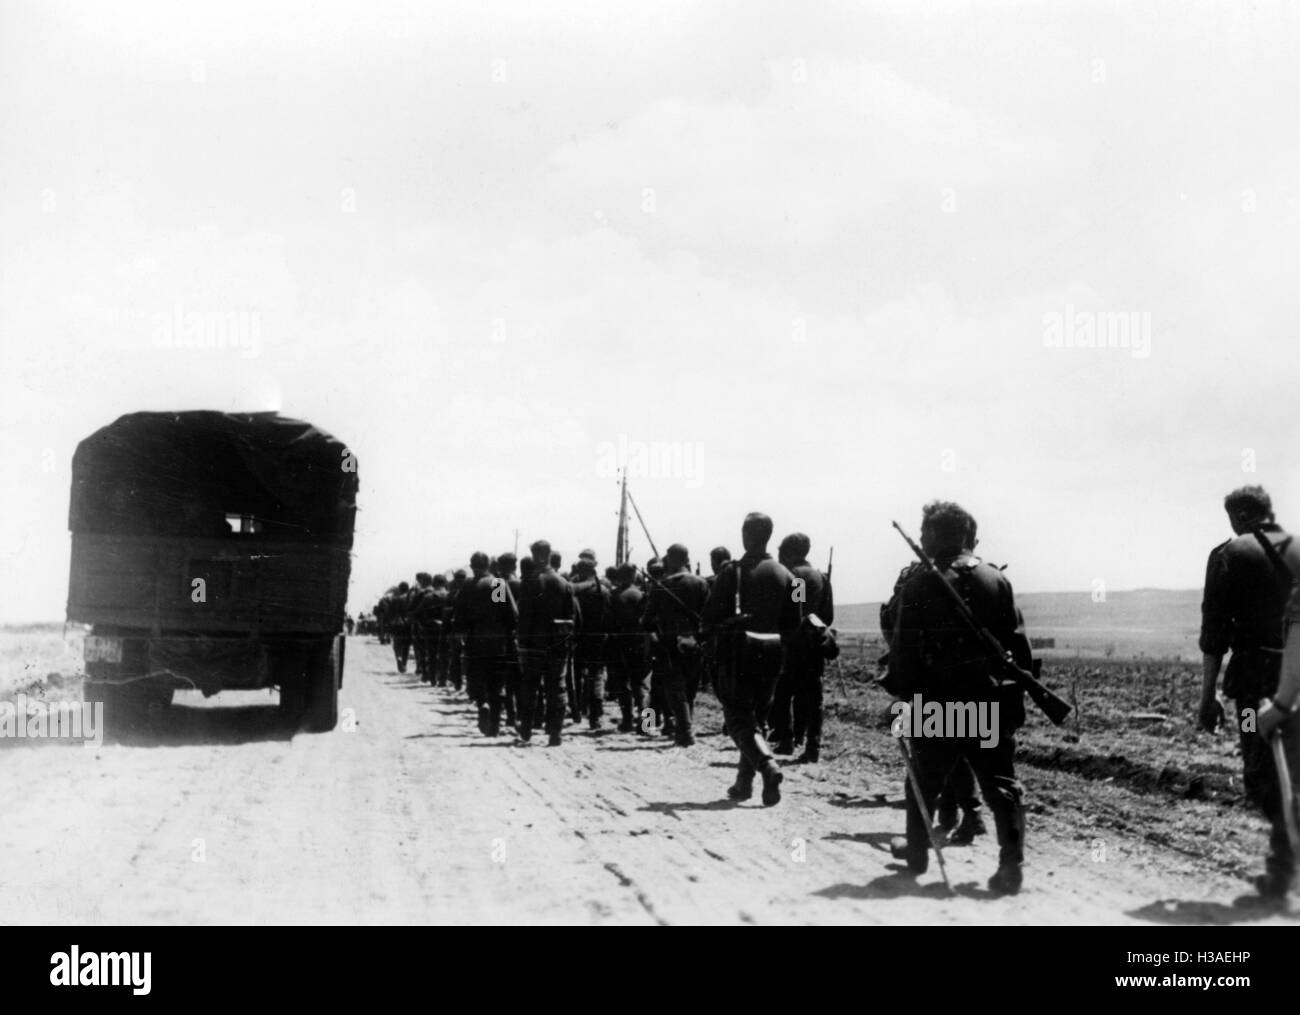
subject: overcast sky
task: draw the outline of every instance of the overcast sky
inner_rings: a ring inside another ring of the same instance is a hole
[[[909,554],[888,525],[896,517],[915,532],[925,499],[956,498],[980,520],[982,549],[1023,590],[1199,586],[1207,549],[1228,535],[1221,496],[1246,481],[1268,486],[1282,522],[1300,524],[1296,311],[1300,296],[1300,16],[1281,4],[627,3],[221,3],[0,3],[0,449],[10,471],[0,530],[0,620],[61,619],[67,592],[69,461],[78,440],[125,412],[146,409],[279,410],[329,429],[356,452],[362,489],[351,603],[354,612],[399,577],[461,565],[475,548],[494,553],[545,536],[570,559],[586,545],[613,559],[619,447],[629,450],[632,488],[659,547],[681,540],[699,560],[718,542],[736,547],[746,511],[770,512],[778,533],[808,532],[817,563],[834,543],[837,599],[882,598]],[[1056,347],[1052,337],[1117,312],[1137,314],[1129,348]],[[188,348],[221,324],[241,347]]]

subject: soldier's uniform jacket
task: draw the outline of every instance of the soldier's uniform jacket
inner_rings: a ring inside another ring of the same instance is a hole
[[[645,596],[641,589],[635,584],[630,584],[624,588],[617,589],[612,593],[610,603],[609,628],[611,632],[625,635],[642,633],[641,622]]]
[[[464,637],[467,655],[477,658],[499,657],[505,655],[518,623],[518,610],[507,581],[487,574],[470,578],[461,588],[455,608],[456,631]]]
[[[1270,559],[1253,534],[1242,534],[1214,548],[1208,557],[1202,608],[1202,622],[1199,643],[1202,653],[1224,655],[1230,650],[1247,650],[1260,647],[1281,648],[1283,632],[1282,623],[1289,590],[1289,581]],[[1284,553],[1290,538],[1279,526],[1271,523],[1261,527],[1270,542]]]
[[[440,595],[441,591],[431,586],[427,587],[417,586],[410,591],[409,615],[412,622],[423,627],[428,627],[432,622],[441,620],[441,616],[445,594]]]
[[[575,625],[580,623],[580,613],[569,582],[548,565],[539,569],[522,582],[519,606],[519,642],[521,648],[539,650],[561,648],[569,634],[554,623],[558,620],[573,621]]]
[[[902,698],[918,693],[936,700],[969,701],[1017,699],[1018,711],[1022,713],[1024,702],[1016,685],[1000,680],[997,686],[990,679],[996,667],[975,634],[971,632],[932,574],[919,564],[901,573],[894,598],[882,613],[882,620],[892,616],[889,671],[886,688]],[[980,625],[986,627],[1019,666],[1030,670],[1033,657],[1011,586],[1001,570],[966,552],[955,557],[939,558],[934,561],[946,580],[958,591]]]
[[[801,620],[799,608],[792,595],[793,577],[789,570],[766,553],[747,553],[737,561],[731,562],[720,574],[710,593],[703,612],[704,625],[710,629],[724,624],[734,615],[736,583],[740,582],[742,613],[750,617],[745,629],[758,633],[780,633],[783,641],[797,636]]]
[[[385,613],[387,625],[391,628],[402,629],[409,626],[408,606],[410,593],[403,593],[396,591],[385,597],[386,606]]]
[[[814,614],[829,627],[834,623],[834,607],[831,583],[822,572],[805,560],[791,566],[790,571],[795,578],[804,581],[803,601],[799,603],[801,616],[805,617]]]
[[[572,587],[574,596],[578,603],[582,620],[582,634],[587,635],[602,635],[608,631],[611,593],[608,584],[598,576],[591,577],[573,582]]]
[[[704,579],[685,569],[661,578],[662,588],[652,583],[647,599],[643,621],[645,627],[666,636],[691,636],[697,633],[699,625],[698,617],[702,612],[708,597],[708,586]]]
[[[1233,653],[1225,675],[1224,692],[1230,698],[1255,698],[1273,693],[1278,676],[1288,598],[1291,586],[1289,576],[1274,564],[1253,534],[1247,533],[1229,540],[1212,550],[1207,561],[1199,645],[1201,652],[1218,656]],[[1260,526],[1269,540],[1284,555],[1293,554],[1289,536],[1275,523]]]

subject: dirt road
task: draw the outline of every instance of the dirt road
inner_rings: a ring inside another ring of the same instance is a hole
[[[331,734],[290,736],[277,726],[273,695],[178,696],[165,733],[153,744],[107,744],[98,748],[10,741],[0,755],[9,790],[0,827],[0,922],[11,923],[702,923],[1094,923],[1236,921],[1229,904],[1246,886],[1198,866],[1194,858],[1111,843],[1106,857],[1058,816],[1031,820],[1026,890],[1014,899],[993,899],[983,889],[996,851],[989,839],[947,853],[956,896],[944,894],[936,868],[916,881],[901,873],[888,854],[888,838],[902,828],[900,771],[881,770],[868,785],[837,785],[833,765],[787,767],[784,801],[774,809],[724,800],[734,758],[710,717],[698,745],[685,751],[607,731],[574,731],[559,750],[480,737],[465,699],[395,674],[389,651],[366,637],[350,640],[340,728]]]

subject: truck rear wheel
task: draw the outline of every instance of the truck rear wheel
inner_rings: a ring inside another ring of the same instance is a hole
[[[279,709],[281,717],[287,724],[296,727],[302,719],[307,707],[306,696],[307,682],[304,667],[306,653],[298,650],[278,654],[274,661],[274,678],[279,687]]]
[[[310,650],[305,676],[306,696],[306,708],[303,725],[308,732],[327,732],[334,729],[338,722],[338,698],[343,658],[343,640],[341,636],[337,636]]]
[[[86,679],[83,684],[83,700],[88,703],[103,703],[103,733],[116,737],[147,730],[172,702],[173,688],[151,684],[147,681],[116,683]]]

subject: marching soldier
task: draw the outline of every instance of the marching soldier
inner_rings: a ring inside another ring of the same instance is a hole
[[[691,573],[688,549],[679,543],[668,548],[664,558],[664,579],[652,582],[643,623],[652,635],[655,681],[661,681],[670,723],[665,721],[665,734],[671,733],[677,746],[688,747],[696,743],[693,731],[693,710],[701,666],[699,632],[702,611],[708,598],[708,587],[704,579]]]
[[[520,678],[520,670],[517,641],[515,636],[507,640],[507,657],[504,670],[504,682],[503,697],[507,724],[512,727],[516,727],[518,723],[518,709]],[[506,552],[497,557],[497,573],[506,583],[517,608],[521,593],[521,582],[516,573],[517,559],[514,552]]]
[[[388,626],[388,614],[390,603],[390,598],[396,591],[396,586],[388,589],[375,605],[374,612],[378,637],[381,645],[387,645],[390,641],[390,632]]]
[[[829,579],[806,560],[812,544],[803,533],[794,533],[784,539],[779,547],[778,559],[795,577],[795,595],[800,608],[801,622],[800,634],[788,647],[785,667],[777,689],[772,708],[774,748],[776,754],[792,754],[795,741],[801,732],[806,735],[805,749],[798,760],[803,763],[818,763],[823,722],[823,681],[825,665],[825,632],[806,622],[813,614],[828,628],[834,621],[833,595]]]
[[[716,680],[718,659],[716,638],[711,637],[702,637],[703,657],[701,687],[705,690],[716,687]],[[710,551],[711,574],[705,577],[708,591],[711,594],[719,574],[727,562],[732,559],[730,551],[724,546],[717,546]]]
[[[561,745],[566,706],[564,682],[565,665],[572,638],[579,616],[571,585],[551,567],[551,547],[546,540],[538,540],[529,547],[535,567],[533,573],[524,579],[519,603],[520,625],[519,643],[523,672],[523,690],[519,733],[522,741],[530,742],[538,690],[543,687],[545,695],[545,725],[548,736],[548,747]]]
[[[449,589],[448,601],[444,622],[445,647],[448,653],[447,670],[451,685],[458,693],[464,686],[465,670],[461,637],[456,633],[455,614],[455,607],[461,591],[468,581],[468,574],[464,568],[455,570]]]
[[[705,579],[709,589],[711,591],[726,563],[732,559],[729,549],[724,546],[717,546],[710,551],[711,574]]]
[[[608,662],[610,682],[621,712],[620,732],[643,732],[641,724],[644,701],[644,682],[648,667],[647,636],[641,625],[644,595],[636,583],[637,569],[631,562],[625,562],[616,568],[616,586],[610,600]]]
[[[464,642],[469,694],[477,707],[479,731],[487,737],[499,734],[503,688],[510,656],[509,646],[513,640],[518,621],[518,610],[507,581],[488,573],[489,560],[486,554],[478,551],[471,556],[472,576],[461,589],[455,611],[457,630]]]
[[[975,775],[968,762],[963,757],[954,766],[937,799],[936,810],[936,823],[939,829],[946,836],[948,845],[963,846],[971,844],[975,837],[986,834],[987,830],[982,814],[982,805],[976,785]],[[892,648],[901,590],[907,583],[924,566],[914,560],[903,568],[896,581],[890,600],[881,605],[879,613],[881,632],[887,646]]]
[[[598,575],[594,555],[585,556],[592,551],[584,551],[575,565],[576,580],[572,588],[581,614],[581,626],[574,648],[574,664],[580,711],[586,715],[590,730],[599,729],[604,710],[606,653],[610,603],[610,591]]]
[[[932,813],[936,798],[954,767],[964,758],[971,766],[994,818],[1000,850],[999,866],[987,885],[998,894],[1016,894],[1021,888],[1025,826],[1021,788],[1014,771],[1015,731],[1024,721],[1023,693],[1017,685],[995,681],[991,662],[981,643],[968,631],[946,594],[933,584],[940,578],[919,567],[900,580],[886,688],[899,699],[911,700],[917,693],[930,702],[996,703],[997,741],[991,746],[966,729],[965,736],[918,737],[910,740],[913,762],[926,813]],[[1032,670],[1032,655],[1010,584],[1000,570],[975,557],[977,526],[974,518],[956,503],[935,501],[924,507],[920,545],[967,603],[976,618],[1021,667]],[[891,851],[916,874],[927,870],[930,835],[909,778],[906,783],[907,835],[893,839]]]
[[[387,598],[385,612],[387,625],[391,638],[398,673],[405,673],[410,650],[410,628],[408,612],[409,584],[403,580]]]
[[[434,594],[432,575],[426,572],[419,572],[416,576],[417,585],[410,593],[409,617],[411,626],[412,647],[416,665],[416,672],[424,683],[433,683],[439,621],[442,606]]]
[[[793,600],[793,575],[766,551],[774,526],[769,516],[751,512],[742,525],[743,557],[722,570],[702,611],[705,630],[721,632],[718,693],[724,709],[726,730],[740,751],[736,783],[727,790],[731,800],[746,800],[752,796],[754,775],[759,773],[763,779],[762,801],[766,807],[779,803],[783,776],[759,726],[767,713],[784,660],[784,645],[797,635],[800,621],[797,603]]]
[[[1267,739],[1257,727],[1261,704],[1268,698],[1283,697],[1282,709],[1294,698],[1278,693],[1291,578],[1283,559],[1290,549],[1290,537],[1275,523],[1270,498],[1260,486],[1247,486],[1229,493],[1224,503],[1235,537],[1213,549],[1208,558],[1202,609],[1202,624],[1199,642],[1203,657],[1203,682],[1199,716],[1200,727],[1213,733],[1224,718],[1215,692],[1224,655],[1231,653],[1223,681],[1223,694],[1236,702],[1245,793],[1249,801],[1263,812],[1273,825],[1265,873],[1254,880],[1262,901],[1276,902],[1285,898],[1296,864],[1286,832],[1278,776]],[[1253,535],[1258,530],[1279,556],[1276,560]]]

